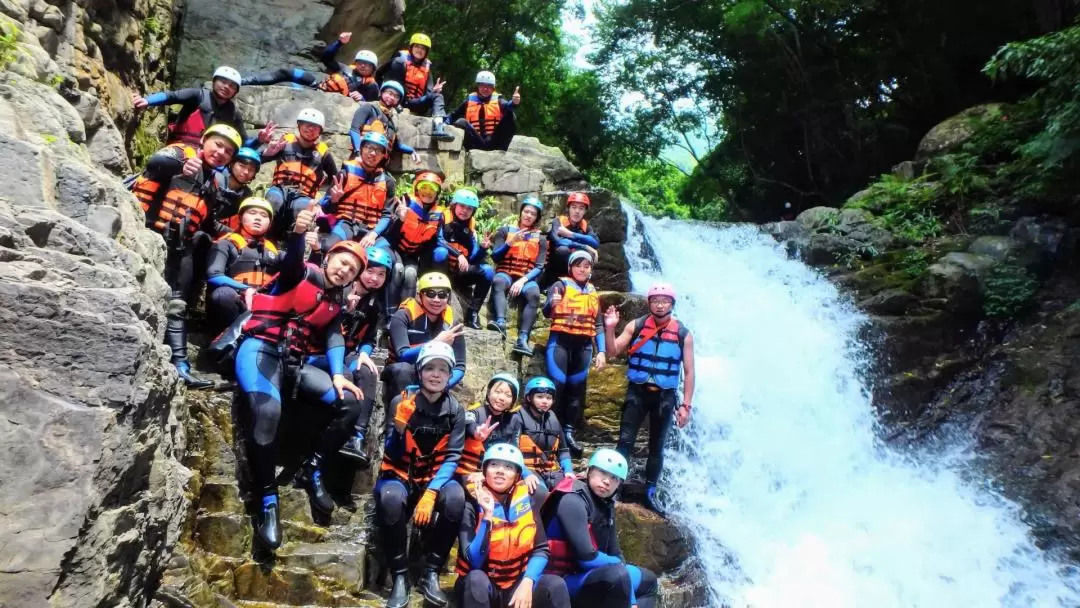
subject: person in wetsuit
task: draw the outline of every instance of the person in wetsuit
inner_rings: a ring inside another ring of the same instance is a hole
[[[466,325],[473,329],[480,329],[479,311],[488,295],[495,268],[484,263],[491,245],[490,238],[479,236],[476,231],[474,215],[479,207],[479,199],[472,189],[460,188],[453,193],[443,224],[443,240],[450,247],[437,249],[434,258],[434,263],[449,266],[449,275],[456,289],[465,291],[467,300]]]
[[[515,416],[517,398],[519,391],[519,383],[513,375],[505,372],[501,372],[492,376],[488,383],[482,400],[469,406],[466,411],[467,430],[465,447],[458,468],[458,475],[467,482],[470,475],[478,472],[485,450],[496,443],[509,443],[516,446],[520,432],[519,424]]]
[[[282,68],[244,77],[242,81],[242,86],[266,86],[284,82],[299,84],[326,92],[344,95],[356,101],[375,101],[378,96],[378,84],[373,75],[379,62],[377,56],[371,50],[361,50],[356,53],[352,64],[347,65],[336,60],[336,56],[341,47],[351,41],[352,32],[341,32],[337,39],[327,45],[320,58],[327,70],[327,76],[323,79],[314,73],[298,68]]]
[[[585,218],[586,213],[591,205],[591,200],[587,194],[580,192],[573,192],[568,195],[566,213],[555,218],[548,233],[548,256],[545,275],[541,282],[541,287],[545,289],[560,278],[567,275],[569,258],[574,252],[583,251],[590,253],[595,264],[600,243],[598,237]]]
[[[542,276],[547,255],[547,243],[539,229],[540,219],[543,208],[541,201],[534,195],[527,195],[520,205],[517,227],[507,226],[499,228],[492,239],[492,259],[496,264],[489,302],[489,321],[486,328],[505,334],[508,298],[518,303],[518,338],[513,348],[514,352],[527,356],[533,355],[529,340],[540,306],[540,289],[537,281]]]
[[[250,197],[239,205],[240,224],[236,230],[221,237],[212,246],[208,257],[207,272],[207,282],[210,291],[206,303],[207,317],[215,333],[231,324],[245,310],[249,309],[255,293],[267,284],[276,272],[282,255],[273,241],[266,238],[273,216],[273,206],[263,198]]]
[[[469,94],[464,102],[451,115],[446,118],[446,122],[464,130],[464,149],[493,150],[508,150],[516,130],[514,109],[522,102],[519,88],[515,88],[512,98],[507,100],[495,92],[495,75],[489,71],[480,71],[476,77],[476,91]]]
[[[377,69],[376,78],[381,81],[391,80],[404,84],[405,92],[403,106],[419,117],[429,113],[433,117],[432,126],[432,136],[440,141],[453,141],[454,136],[446,132],[444,127],[445,103],[442,90],[445,83],[434,76],[434,69],[428,56],[432,45],[430,37],[421,33],[415,33],[410,39],[409,48],[401,51],[389,62]]]
[[[563,438],[563,432],[558,417],[551,411],[556,393],[556,386],[549,378],[540,376],[530,379],[526,384],[523,398],[524,406],[517,411],[519,434],[518,445],[522,453],[528,472],[525,480],[531,482],[530,489],[542,503],[551,488],[555,487],[565,477],[573,475],[573,466],[569,450]]]

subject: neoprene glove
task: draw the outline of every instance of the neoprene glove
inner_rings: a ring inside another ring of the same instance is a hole
[[[415,525],[422,527],[427,526],[431,519],[437,496],[437,491],[431,489],[427,489],[422,497],[419,501],[414,511],[413,521]]]

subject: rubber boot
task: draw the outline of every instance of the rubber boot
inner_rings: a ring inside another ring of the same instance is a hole
[[[321,459],[317,454],[305,462],[301,469],[297,481],[306,491],[313,506],[318,510],[327,514],[332,513],[335,505],[333,500],[323,484],[319,467]]]
[[[420,592],[426,601],[433,606],[442,607],[447,605],[448,599],[439,586],[439,580],[437,570],[428,566],[421,576],[418,584]]]
[[[515,353],[531,357],[533,353],[533,349],[529,341],[529,335],[520,333],[519,334],[518,338],[512,350]]]
[[[471,309],[467,312],[465,324],[469,328],[478,330],[481,329],[479,314],[475,309]]]
[[[193,375],[190,370],[190,364],[187,359],[187,339],[186,316],[175,315],[167,315],[167,319],[165,331],[165,342],[170,348],[172,352],[171,360],[177,370],[178,375],[187,387],[194,389],[206,389],[216,385],[213,381],[203,379]]]
[[[386,604],[386,608],[407,608],[409,601],[409,586],[406,572],[397,572],[393,574],[392,588]]]
[[[432,135],[436,140],[446,142],[451,142],[455,140],[454,136],[445,130],[445,124],[442,118],[433,119]]]
[[[278,498],[276,494],[272,494],[263,497],[262,502],[262,507],[258,521],[258,526],[256,530],[256,538],[267,548],[271,550],[277,549],[281,544],[281,537]]]
[[[658,505],[657,488],[655,484],[651,483],[646,485],[646,491],[645,502],[647,507],[656,512],[662,514],[662,512]]]
[[[215,382],[210,380],[200,378],[192,374],[190,368],[190,363],[185,360],[174,363],[179,377],[185,384],[188,388],[196,390],[207,389],[215,386]]]
[[[355,461],[362,467],[367,467],[370,463],[370,458],[364,445],[364,434],[358,433],[348,440],[339,451],[340,454],[350,459]]]
[[[574,428],[571,426],[563,426],[563,434],[568,448],[573,458],[580,458],[583,454],[583,448],[576,440],[574,436]]]
[[[493,331],[498,331],[503,337],[505,340],[506,334],[506,323],[504,319],[496,319],[488,322],[486,328]]]

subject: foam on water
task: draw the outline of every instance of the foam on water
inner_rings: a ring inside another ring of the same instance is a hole
[[[870,392],[860,373],[871,354],[856,338],[866,319],[820,274],[787,256],[774,240],[750,226],[717,227],[638,217],[645,231],[635,230],[635,212],[631,208],[631,233],[627,247],[635,289],[643,291],[662,274],[680,293],[675,314],[692,329],[696,341],[697,383],[693,424],[672,436],[663,481],[669,513],[692,530],[715,605],[770,607],[909,607],[1080,606],[1076,569],[1044,554],[1035,544],[1017,506],[985,487],[977,487],[962,478],[961,448],[927,458],[898,453],[878,442]],[[652,246],[659,266],[640,256],[642,240]]]

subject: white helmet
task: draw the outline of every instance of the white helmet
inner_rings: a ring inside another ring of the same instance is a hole
[[[237,69],[227,66],[220,66],[215,71],[213,75],[214,79],[220,78],[235,83],[239,87],[242,85],[242,77]]]
[[[495,76],[492,72],[488,71],[481,71],[477,73],[475,81],[476,84],[480,84],[494,86],[496,85],[496,80]]]
[[[361,62],[365,62],[377,67],[378,65],[378,57],[373,51],[367,50],[361,50],[356,53],[354,60],[358,63]]]
[[[323,113],[321,111],[311,108],[305,108],[300,111],[297,118],[297,122],[304,122],[317,125],[321,128],[325,128],[325,121]]]
[[[434,360],[441,360],[446,361],[451,369],[456,365],[456,357],[453,349],[450,345],[440,341],[431,341],[424,344],[421,348],[416,361],[416,368],[418,372],[428,363]]]

